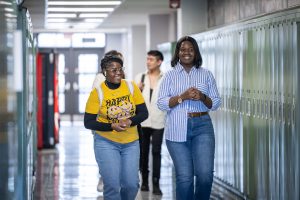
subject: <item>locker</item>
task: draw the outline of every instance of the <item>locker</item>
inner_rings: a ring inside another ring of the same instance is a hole
[[[299,199],[299,169],[300,159],[299,150],[300,138],[299,119],[300,115],[298,82],[299,76],[298,64],[300,59],[299,50],[300,26],[299,9],[296,9],[271,15],[202,33],[193,35],[197,40],[203,59],[203,67],[210,69],[215,76],[222,102],[221,108],[216,112],[211,113],[214,125],[216,138],[215,169],[215,176],[226,184],[238,190],[240,195],[252,199]]]

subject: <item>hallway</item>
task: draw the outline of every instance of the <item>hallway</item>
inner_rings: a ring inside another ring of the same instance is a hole
[[[74,126],[64,125],[61,127],[60,138],[60,142],[55,149],[43,150],[38,152],[38,160],[37,179],[35,197],[36,200],[53,199],[53,200],[64,199],[102,199],[103,195],[102,193],[97,192],[96,188],[98,181],[98,168],[94,157],[93,146],[93,140],[91,132],[83,127],[84,126],[79,124]],[[161,188],[163,192],[163,198],[153,197],[151,192],[143,194],[139,193],[138,195],[138,199],[173,199],[172,166],[172,162],[168,158],[165,147],[163,151]]]
[[[93,145],[93,140],[91,132],[83,127],[80,121],[75,124],[63,122],[60,131],[60,143],[56,145],[56,149],[45,149],[38,152],[37,169],[37,177],[36,188],[34,196],[34,200],[61,200],[94,199],[98,200],[103,199],[103,192],[97,192],[96,188],[98,181],[98,168],[94,158]],[[165,145],[163,145],[162,156],[162,162],[161,179],[160,183],[163,194],[163,197],[152,195],[152,192],[139,192],[136,200],[171,200],[175,199],[175,193],[174,189],[175,185],[174,178],[173,165]],[[218,187],[214,183],[213,191],[211,197],[212,200],[231,200],[240,200],[241,198],[235,196],[225,189]]]

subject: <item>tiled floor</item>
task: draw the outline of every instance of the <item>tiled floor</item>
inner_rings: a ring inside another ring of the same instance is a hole
[[[60,142],[55,149],[38,151],[37,175],[37,179],[34,197],[35,200],[74,200],[85,199],[98,200],[103,199],[103,192],[97,192],[96,188],[98,181],[98,168],[94,157],[93,148],[93,140],[91,131],[84,129],[83,125],[80,123],[76,125],[62,125],[60,133]],[[163,145],[162,156],[162,164],[160,185],[164,196],[158,196],[154,195],[150,192],[139,192],[136,200],[171,200],[175,199],[174,186],[174,171],[172,166],[172,162],[169,157],[165,145]],[[230,192],[218,187],[214,183],[214,188],[210,199],[239,200],[240,198],[233,196]]]

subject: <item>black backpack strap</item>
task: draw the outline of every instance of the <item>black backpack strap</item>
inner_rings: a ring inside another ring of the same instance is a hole
[[[144,72],[141,77],[141,83],[144,83],[145,76]]]

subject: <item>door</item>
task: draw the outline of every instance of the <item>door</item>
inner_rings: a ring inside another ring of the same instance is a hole
[[[85,104],[86,102],[92,87],[92,84],[96,74],[98,73],[101,59],[104,53],[104,49],[85,49],[72,48],[68,49],[60,49],[56,51],[59,53],[58,69],[59,67],[59,107],[61,118],[61,120],[74,121],[81,121],[85,110]]]

